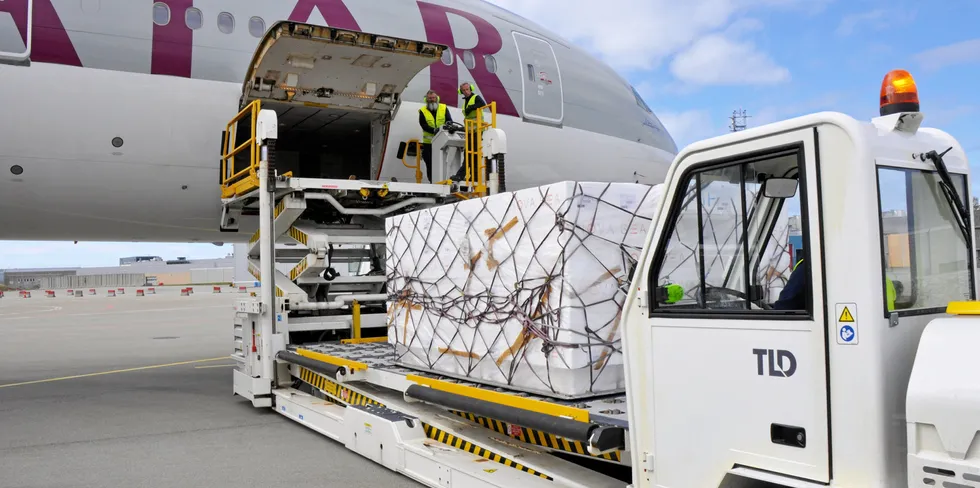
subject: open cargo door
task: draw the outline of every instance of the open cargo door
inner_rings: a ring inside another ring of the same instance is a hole
[[[411,80],[426,67],[439,60],[448,46],[387,36],[286,21],[281,21],[272,26],[259,44],[248,69],[240,100],[242,110],[257,100],[261,109],[271,109],[277,113],[279,126],[276,151],[277,171],[282,175],[291,171],[293,176],[308,178],[370,179],[379,169],[387,146],[389,124],[400,104],[402,94]],[[234,154],[234,169],[222,169],[229,175],[241,174],[255,159],[246,151],[238,152],[233,150],[247,143],[251,135],[250,118],[246,117],[229,125],[230,136],[225,139],[224,157]]]
[[[278,111],[284,106],[328,107],[349,112],[381,113],[390,116],[396,108],[402,92],[410,81],[423,69],[441,58],[446,46],[430,43],[340,29],[283,21],[274,25],[262,40],[252,60],[243,89],[242,108],[255,99],[262,100],[263,108],[274,108]]]
[[[30,61],[32,34],[32,21],[33,0],[0,0],[0,64],[29,65]]]

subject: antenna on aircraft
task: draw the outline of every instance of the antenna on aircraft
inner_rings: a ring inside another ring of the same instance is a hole
[[[732,132],[737,132],[743,130],[747,127],[746,119],[750,117],[745,110],[740,108],[740,109],[734,111],[730,117],[731,123],[729,127]]]

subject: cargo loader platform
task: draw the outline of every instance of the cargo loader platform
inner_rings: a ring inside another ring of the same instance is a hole
[[[559,482],[559,486],[625,486],[620,481],[567,460],[570,456],[613,464],[630,464],[626,447],[625,396],[615,396],[574,403],[554,400],[524,393],[508,391],[405,368],[395,364],[393,345],[381,342],[358,343],[321,343],[289,348],[277,354],[281,387],[272,390],[277,412],[347,446],[353,450],[429,486],[507,486],[508,482],[539,486],[540,481]],[[480,482],[468,471],[479,470]]]

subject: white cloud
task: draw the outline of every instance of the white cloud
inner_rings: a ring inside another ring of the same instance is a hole
[[[143,243],[121,242],[81,242],[77,243],[45,241],[38,242],[26,241],[0,241],[0,269],[58,267],[89,267],[118,265],[119,258],[137,255],[150,255],[170,259],[181,257],[192,259],[221,258],[232,252],[232,245],[226,245],[219,247],[209,244]]]
[[[721,35],[708,35],[696,41],[689,48],[675,57],[670,66],[671,73],[682,81],[702,85],[769,85],[783,83],[790,79],[789,70],[779,65],[767,55],[759,50],[750,41],[736,41]]]
[[[934,70],[938,70],[948,66],[978,62],[980,62],[980,38],[947,45],[921,52],[914,56],[915,61],[921,64],[925,69]]]
[[[727,130],[723,126],[724,117],[713,117],[711,113],[706,110],[690,110],[679,112],[659,112],[657,116],[674,139],[679,149],[693,142],[722,134]]]
[[[910,22],[914,20],[916,15],[916,10],[893,9],[877,9],[865,12],[847,15],[843,17],[836,31],[837,35],[844,37],[852,35],[860,27],[876,31],[888,28],[893,28]]]
[[[552,0],[490,0],[494,3],[541,24],[562,36],[596,53],[616,68],[628,70],[649,70],[659,67],[667,58],[682,51],[703,36],[724,30],[736,19],[755,9],[772,8],[817,9],[833,0],[686,0],[682,2],[667,0],[606,0],[598,7],[594,2],[585,0],[567,0],[557,8]],[[733,35],[760,25],[758,21],[747,20],[736,26]]]

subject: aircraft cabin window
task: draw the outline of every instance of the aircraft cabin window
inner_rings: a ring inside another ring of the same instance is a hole
[[[476,62],[475,61],[475,57],[472,51],[467,50],[463,52],[463,62],[467,69],[475,69]]]
[[[257,38],[261,38],[264,34],[266,30],[265,23],[263,19],[256,16],[252,16],[249,21],[249,31],[251,35]]]
[[[200,9],[192,7],[185,10],[185,23],[187,27],[193,30],[200,29],[203,25],[203,15]]]
[[[773,314],[806,317],[813,306],[806,259],[807,225],[802,213],[807,196],[800,184],[800,150],[793,148],[722,166],[716,165],[689,173],[686,189],[672,204],[670,230],[657,252],[657,260],[651,274],[654,280],[654,312],[695,314],[727,312]]]
[[[485,55],[486,70],[490,73],[495,73],[497,69],[497,64],[495,58],[491,55]]]
[[[453,65],[454,55],[452,49],[447,47],[447,49],[443,52],[442,56],[442,60],[443,64],[448,65]]]
[[[152,13],[153,22],[157,25],[164,26],[168,25],[170,21],[170,8],[166,3],[158,2],[153,4]]]
[[[235,21],[233,15],[227,12],[221,12],[217,18],[217,24],[220,31],[225,34],[231,34],[234,30],[235,25]]]

